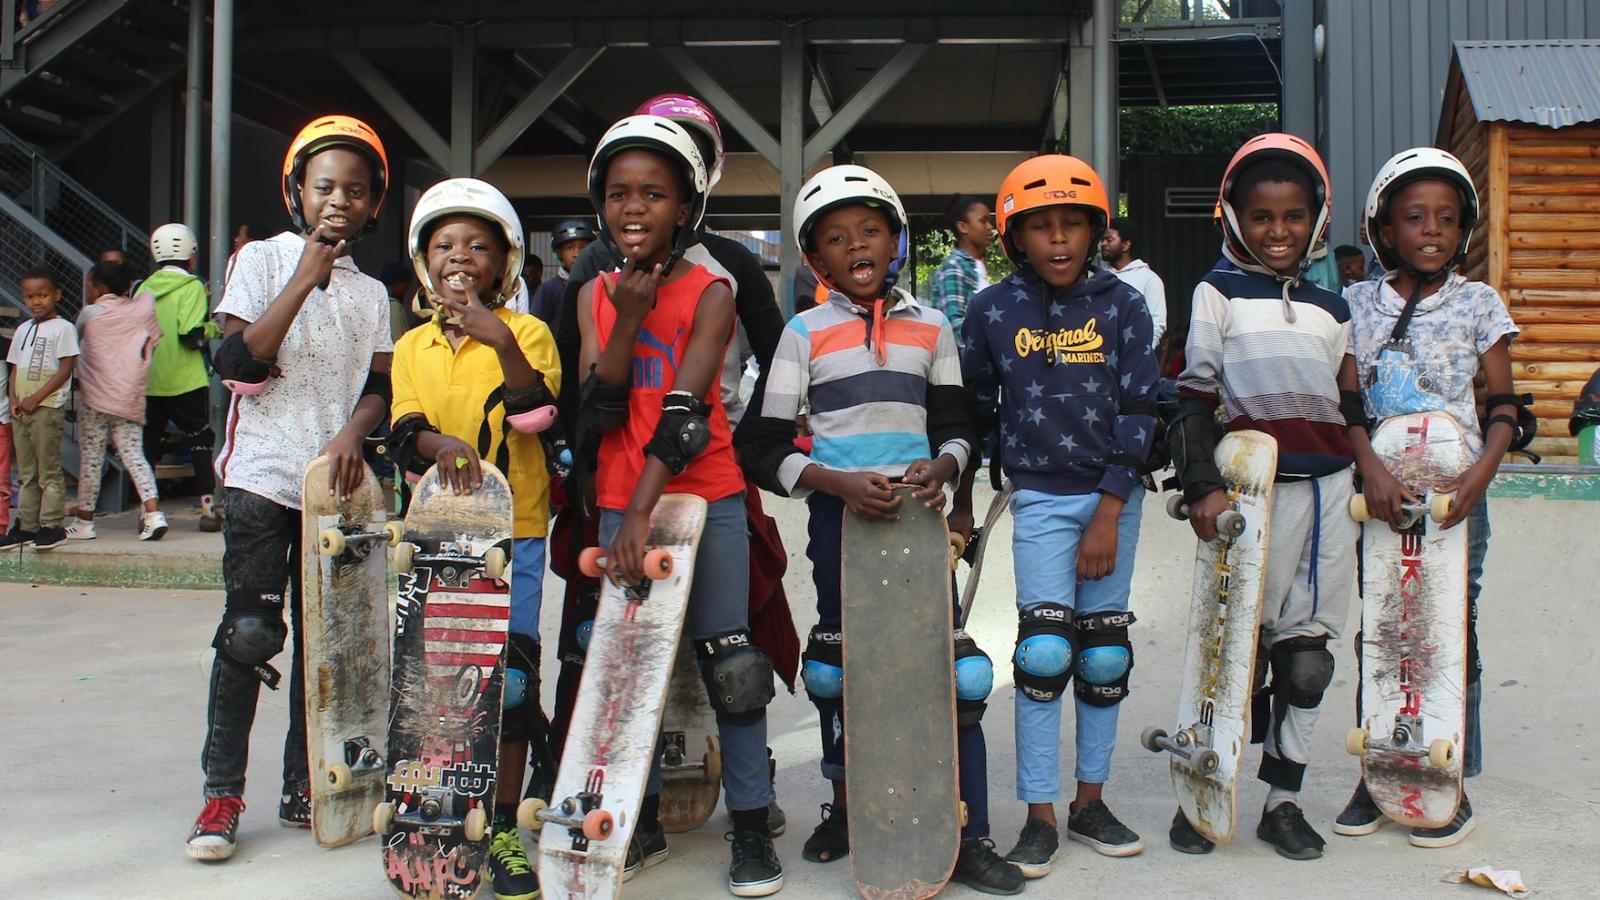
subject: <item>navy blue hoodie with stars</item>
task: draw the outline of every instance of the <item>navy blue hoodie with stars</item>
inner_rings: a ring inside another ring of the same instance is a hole
[[[1154,403],[1159,369],[1152,348],[1153,323],[1142,295],[1106,270],[1096,268],[1084,280],[1058,292],[1029,271],[1017,273],[975,295],[966,316],[962,365],[963,380],[978,399],[999,397],[998,415],[1004,472],[1019,488],[1063,495],[1103,491],[1126,501],[1140,479],[1133,464],[1146,459],[1157,430]]]

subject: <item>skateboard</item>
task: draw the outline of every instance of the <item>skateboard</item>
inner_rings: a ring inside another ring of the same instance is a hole
[[[1467,528],[1460,526],[1444,531],[1437,525],[1450,511],[1453,495],[1438,492],[1470,465],[1460,425],[1447,413],[1430,412],[1391,417],[1377,426],[1370,440],[1379,460],[1422,502],[1407,505],[1407,526],[1397,532],[1386,523],[1369,519],[1363,494],[1352,497],[1351,515],[1363,524],[1361,724],[1347,734],[1346,749],[1359,756],[1368,789],[1383,814],[1409,827],[1440,827],[1453,818],[1461,797],[1461,756],[1465,726],[1467,582]]]
[[[1009,500],[1015,489],[1014,482],[1007,480],[1001,490],[994,495],[987,510],[981,526],[974,530],[970,540],[957,547],[957,555],[969,562],[970,570],[961,592],[960,611],[960,621],[964,625],[970,615],[990,538],[997,522],[1006,509]]]
[[[1147,750],[1170,753],[1170,775],[1183,813],[1196,831],[1220,846],[1232,841],[1236,828],[1236,795],[1240,758],[1250,736],[1249,719],[1266,566],[1277,453],[1276,440],[1258,431],[1235,431],[1222,437],[1214,456],[1223,478],[1231,508],[1217,516],[1218,540],[1198,543],[1182,681],[1175,727],[1171,733],[1159,727],[1145,728],[1140,741]],[[1186,519],[1188,511],[1180,495],[1171,496],[1167,509],[1172,518]]]
[[[317,843],[329,847],[345,845],[371,833],[371,809],[383,797],[389,653],[387,545],[391,540],[380,489],[369,469],[349,501],[340,501],[329,493],[330,462],[320,455],[305,470],[302,495],[302,566],[307,750],[311,775],[311,825]]]
[[[482,463],[483,485],[470,495],[454,495],[433,467],[419,479],[392,556],[399,577],[395,608],[386,797],[372,809],[373,827],[382,839],[384,871],[396,895],[414,898],[471,898],[481,888],[488,850],[497,771],[510,594],[505,579],[513,516],[511,491],[505,478],[492,464]],[[518,819],[525,819],[531,805],[525,800]]]
[[[706,822],[715,810],[720,797],[722,759],[715,738],[715,718],[708,699],[693,647],[686,643],[679,646],[669,683],[667,703],[662,721],[663,742],[662,781],[659,818],[665,831],[675,833],[694,830]]]
[[[534,810],[530,827],[539,829],[538,874],[544,895],[555,900],[616,897],[620,891],[624,863],[655,752],[693,579],[694,563],[707,514],[706,500],[688,494],[665,494],[652,513],[644,565],[648,578],[640,585],[619,586],[604,578],[580,683],[548,808]],[[590,547],[579,556],[580,569],[587,577],[599,577],[607,564],[600,548]]]
[[[843,705],[852,874],[862,898],[922,898],[934,896],[951,877],[957,856],[963,815],[957,781],[952,584],[952,541],[943,515],[912,499],[910,485],[895,488],[902,498],[897,521],[870,520],[846,512],[842,532]]]

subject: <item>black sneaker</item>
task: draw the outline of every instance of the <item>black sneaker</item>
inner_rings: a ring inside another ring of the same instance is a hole
[[[186,853],[192,859],[203,861],[221,861],[230,858],[236,846],[236,834],[241,814],[246,805],[239,796],[224,796],[208,799],[196,821],[186,844]]]
[[[1256,833],[1258,838],[1273,845],[1279,855],[1289,859],[1300,860],[1316,859],[1322,857],[1325,841],[1309,825],[1299,807],[1294,802],[1286,802],[1264,812]]]
[[[1375,833],[1386,819],[1373,800],[1363,780],[1359,781],[1351,798],[1344,809],[1336,819],[1332,830],[1337,834],[1347,836],[1359,836]]]
[[[1103,855],[1114,857],[1124,857],[1137,854],[1144,849],[1140,837],[1117,819],[1102,800],[1095,800],[1077,812],[1069,815],[1067,829],[1069,838],[1088,845]]]
[[[781,836],[786,832],[786,815],[775,799],[768,805],[768,818],[769,832],[774,839]]]
[[[59,526],[42,526],[32,540],[32,545],[35,550],[46,551],[59,546],[67,541],[65,529]]]
[[[1438,828],[1412,828],[1409,841],[1412,845],[1425,848],[1438,848],[1449,847],[1462,841],[1477,827],[1469,800],[1464,793],[1457,811],[1450,822]]]
[[[631,839],[625,861],[623,877],[625,883],[643,869],[651,867],[665,861],[669,852],[664,829],[657,820],[653,827],[647,827],[642,821],[638,824]]]
[[[1048,874],[1059,852],[1059,838],[1057,828],[1040,820],[1029,819],[1025,824],[1014,847],[1005,856],[1006,861],[1015,864],[1027,879],[1041,878]]]
[[[743,897],[759,897],[777,893],[783,887],[783,873],[769,833],[764,828],[729,832],[724,837],[731,842],[732,860],[729,871],[729,889],[733,895]]]
[[[291,828],[310,828],[310,811],[311,797],[309,788],[301,788],[285,794],[281,796],[278,816],[280,825]]]
[[[1012,895],[1020,893],[1025,885],[1026,879],[1019,867],[1002,859],[994,850],[993,841],[987,838],[974,838],[962,842],[955,869],[951,880],[983,893],[1002,895]]]
[[[537,876],[530,863],[517,826],[508,819],[496,817],[489,855],[489,867],[492,878],[492,890],[497,900],[536,900],[540,895],[540,888]]]
[[[839,860],[849,854],[848,822],[846,813],[837,810],[833,804],[823,803],[821,809],[823,818],[803,846],[802,857],[808,861],[824,863]]]
[[[1186,854],[1202,855],[1211,853],[1215,848],[1215,844],[1195,829],[1180,808],[1174,817],[1169,833],[1169,842],[1173,849]]]
[[[24,529],[19,524],[15,524],[0,540],[0,550],[22,549],[31,546],[36,536],[35,532]]]

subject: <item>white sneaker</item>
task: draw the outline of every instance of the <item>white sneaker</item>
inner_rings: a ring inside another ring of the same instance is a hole
[[[75,516],[69,516],[64,530],[68,539],[73,540],[91,540],[96,538],[96,528],[93,520],[84,520]]]
[[[142,514],[139,536],[140,541],[149,541],[160,540],[168,529],[168,522],[160,510]]]

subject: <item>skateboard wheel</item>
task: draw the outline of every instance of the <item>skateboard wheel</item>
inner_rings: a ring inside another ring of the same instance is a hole
[[[342,762],[331,764],[327,770],[327,779],[330,786],[335,790],[343,790],[349,787],[353,781],[353,777],[350,767]]]
[[[1216,522],[1216,527],[1219,535],[1230,539],[1236,539],[1246,531],[1247,524],[1243,515],[1236,510],[1229,509],[1219,513]]]
[[[583,817],[582,830],[584,837],[591,841],[603,841],[611,835],[614,825],[613,815],[608,811],[603,809],[596,809],[589,812]]]
[[[953,571],[956,568],[958,563],[965,551],[966,547],[966,541],[958,534],[952,532],[949,536],[951,551],[951,555],[950,564]]]
[[[413,568],[413,557],[417,546],[409,542],[403,541],[393,546],[393,564],[396,572],[409,573]]]
[[[1351,517],[1358,522],[1364,522],[1371,519],[1367,506],[1365,498],[1363,494],[1357,493],[1352,496],[1349,503],[1349,512]]]
[[[380,836],[387,835],[393,817],[394,807],[393,802],[383,801],[375,806],[373,813],[372,821],[374,832]]]
[[[1169,497],[1166,504],[1166,509],[1167,513],[1171,518],[1182,521],[1188,518],[1182,494],[1180,492]]]
[[[1220,768],[1220,756],[1216,751],[1210,748],[1198,748],[1191,755],[1189,762],[1191,770],[1203,775],[1209,775],[1215,773]]]
[[[1433,496],[1430,501],[1429,516],[1435,523],[1440,522],[1450,514],[1454,504],[1454,494],[1439,494]]]
[[[703,755],[703,765],[707,780],[713,782],[720,782],[723,768],[721,754],[713,749]]]
[[[395,521],[385,522],[382,530],[386,537],[389,547],[396,547],[403,541],[404,533],[404,529],[403,522]]]
[[[959,803],[959,824],[963,829],[967,826],[969,818],[969,811],[968,804],[964,801]]]
[[[646,576],[653,580],[661,580],[670,576],[673,570],[674,564],[670,551],[664,548],[655,548],[646,552],[644,559],[644,568]]]
[[[1428,756],[1429,764],[1435,768],[1441,769],[1448,768],[1455,759],[1455,750],[1453,742],[1447,739],[1440,738],[1430,742]]]
[[[1145,728],[1141,734],[1140,743],[1146,749],[1152,752],[1162,752],[1165,748],[1158,742],[1167,737],[1167,733],[1164,729],[1152,726]]]
[[[541,829],[544,823],[538,816],[539,812],[547,808],[546,802],[538,797],[530,797],[524,799],[517,807],[517,820],[519,825],[533,831],[537,831]]]
[[[346,545],[345,535],[335,527],[322,531],[319,537],[319,546],[323,556],[336,556],[344,552]]]
[[[1357,727],[1349,730],[1346,735],[1345,745],[1348,753],[1352,755],[1361,756],[1366,756],[1366,747],[1369,736],[1368,728]]]
[[[482,806],[469,809],[463,820],[463,828],[466,839],[473,842],[481,841],[487,834],[487,815]]]
[[[579,557],[579,571],[587,578],[599,578],[604,572],[604,564],[605,558],[600,547],[587,547],[582,550]]]
[[[506,573],[507,557],[504,548],[496,546],[488,548],[483,554],[483,569],[486,576],[493,579],[502,579]]]

